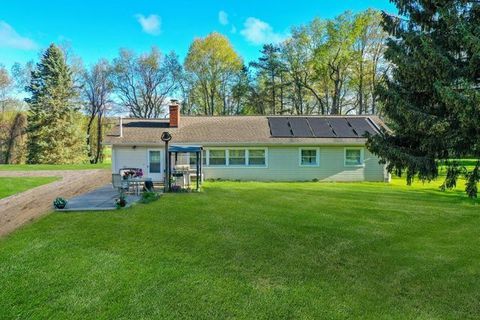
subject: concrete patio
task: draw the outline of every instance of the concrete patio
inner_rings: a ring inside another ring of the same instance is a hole
[[[94,211],[115,210],[116,208],[115,201],[118,197],[118,193],[116,189],[113,188],[111,184],[108,184],[94,190],[72,198],[68,200],[67,206],[63,209],[57,209],[56,211],[66,212],[71,211]],[[131,204],[140,200],[140,196],[129,194],[126,197],[127,203],[127,207],[131,205]]]

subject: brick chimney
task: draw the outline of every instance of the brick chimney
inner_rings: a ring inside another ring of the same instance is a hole
[[[180,118],[180,108],[178,102],[178,100],[174,99],[172,99],[169,106],[169,126],[172,127],[177,127],[179,126]]]

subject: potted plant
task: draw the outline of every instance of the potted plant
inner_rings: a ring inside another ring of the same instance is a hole
[[[57,209],[64,209],[66,206],[68,201],[65,199],[61,197],[57,197],[53,202],[54,207]]]

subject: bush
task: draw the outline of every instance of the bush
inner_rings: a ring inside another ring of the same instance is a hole
[[[158,199],[159,197],[159,195],[157,193],[148,191],[149,192],[146,192],[142,193],[141,202],[144,203],[149,203]]]

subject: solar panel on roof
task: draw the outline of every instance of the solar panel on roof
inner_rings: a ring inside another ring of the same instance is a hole
[[[376,134],[377,132],[368,121],[368,119],[366,118],[348,118],[347,120],[361,138],[362,137],[364,136],[365,132],[367,132],[371,134]]]
[[[268,121],[272,137],[285,137],[308,138],[362,138],[366,132],[373,134],[378,134],[377,130],[367,117],[307,117],[280,117],[269,117]]]
[[[286,117],[270,117],[272,118],[268,118],[270,129],[272,136],[277,137],[292,137],[293,135],[290,127],[288,122],[288,118]]]
[[[349,125],[346,119],[344,118],[329,118],[328,120],[332,128],[338,137],[345,138],[354,138],[359,137],[353,130]]]
[[[308,118],[308,121],[313,131],[315,137],[322,138],[336,137],[330,126],[328,122],[325,118],[320,118],[314,117],[316,118]]]
[[[289,118],[288,118],[293,134],[294,137],[312,137],[314,136],[309,124],[306,118],[302,117],[291,117]]]

